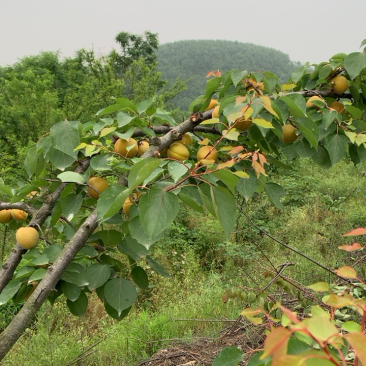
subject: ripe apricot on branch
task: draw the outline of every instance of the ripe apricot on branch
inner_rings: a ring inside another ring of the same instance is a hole
[[[115,152],[120,154],[126,158],[130,158],[135,157],[138,151],[138,145],[135,139],[131,138],[128,139],[130,140],[125,140],[121,138],[117,140],[115,144],[114,149]]]
[[[214,148],[212,149],[212,146],[207,146],[209,145],[205,146],[204,146],[198,150],[197,155],[197,160],[200,161],[204,159],[207,160],[212,160],[217,161],[218,157],[218,153],[216,149]],[[210,153],[211,148],[212,150]]]
[[[34,247],[38,244],[39,240],[39,234],[37,230],[35,228],[31,227],[22,227],[17,230],[16,235],[16,240],[21,247],[25,249],[30,249]]]
[[[126,200],[124,202],[122,207],[124,212],[128,217],[129,215],[130,208],[134,203],[134,202],[138,200],[141,195],[142,194],[134,193],[132,195],[133,198],[132,201],[130,196],[126,198]]]
[[[334,93],[341,94],[348,88],[348,80],[342,75],[338,75],[332,79],[331,78],[331,83],[333,86]]]
[[[149,143],[145,140],[140,140],[138,143],[138,155],[140,156],[144,154],[148,149],[149,147]]]
[[[212,113],[212,118],[218,118],[219,116],[219,112],[220,106],[219,105],[215,106],[215,107]]]
[[[206,111],[214,108],[218,103],[218,101],[214,99],[211,99],[210,103],[209,103],[208,107],[206,107],[205,111],[206,109]]]
[[[178,141],[176,141],[185,145],[189,145],[192,144],[192,138],[190,134],[189,133],[185,133],[182,137],[182,139]]]
[[[345,113],[345,107],[343,103],[339,101],[334,101],[328,106],[331,108],[332,108],[338,112],[338,113],[343,114]]]
[[[4,223],[2,224],[9,223],[12,219],[11,210],[1,210],[0,213],[0,223]]]
[[[296,128],[290,124],[284,124],[286,125],[282,126],[283,136],[283,142],[285,143],[289,143],[294,142],[297,138],[298,137],[295,132],[296,130]]]
[[[12,209],[11,212],[11,216],[17,221],[23,221],[27,218],[28,214],[25,211],[17,209]]]
[[[185,160],[189,158],[189,151],[183,144],[176,142],[172,144],[171,144],[167,152],[167,156],[181,161]]]
[[[237,130],[244,131],[248,130],[249,128],[252,124],[252,120],[249,118],[250,119],[246,119],[244,116],[237,119],[235,124],[234,126]]]
[[[318,96],[313,96],[309,98],[306,103],[306,107],[311,108],[309,107],[313,107],[317,109],[318,109],[320,108],[316,106],[316,105],[311,102],[317,100],[324,102],[324,99]]]
[[[88,182],[89,185],[87,189],[87,193],[93,198],[98,199],[99,197],[99,193],[102,193],[105,189],[109,187],[109,185],[106,179],[105,178],[97,177],[91,177]],[[92,187],[96,188],[96,190],[92,188]]]

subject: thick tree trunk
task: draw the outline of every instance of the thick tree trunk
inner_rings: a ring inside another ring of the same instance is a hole
[[[44,277],[26,303],[16,316],[15,315],[8,327],[0,335],[0,361],[2,360],[25,330],[50,293],[55,287],[62,275],[77,253],[85,243],[88,238],[98,226],[97,215],[95,210],[85,221],[71,239],[65,246],[63,250],[52,265],[48,269]]]

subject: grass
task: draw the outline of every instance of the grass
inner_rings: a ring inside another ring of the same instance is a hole
[[[113,365],[132,366],[154,354],[158,350],[168,346],[169,340],[179,338],[191,343],[198,337],[216,337],[224,325],[219,322],[176,321],[179,319],[236,319],[244,304],[238,300],[221,301],[223,293],[233,290],[246,293],[255,291],[269,282],[262,273],[269,267],[268,258],[275,266],[291,261],[294,265],[285,270],[285,274],[306,285],[321,280],[333,280],[327,272],[260,233],[243,216],[239,216],[233,242],[228,247],[224,242],[222,231],[217,222],[210,217],[192,212],[183,212],[180,218],[168,232],[163,242],[156,246],[154,255],[171,273],[172,277],[168,279],[158,276],[148,266],[151,284],[150,291],[139,293],[139,303],[125,320],[117,322],[106,316],[103,306],[95,295],[90,295],[87,313],[81,318],[76,318],[69,314],[64,300],[57,301],[53,308],[48,304],[44,305],[32,327],[23,335],[3,362],[3,365],[66,365],[81,356],[80,365]],[[296,163],[291,171],[278,170],[273,176],[274,181],[282,185],[288,193],[283,201],[285,208],[284,213],[273,207],[265,196],[261,195],[243,205],[243,209],[257,225],[264,228],[277,238],[331,268],[347,263],[348,255],[338,249],[339,245],[352,242],[352,238],[345,238],[341,235],[355,227],[366,226],[366,195],[364,189],[366,178],[363,174],[366,164],[355,167],[345,161],[326,171],[305,160]],[[269,291],[276,292],[277,288],[273,285]]]

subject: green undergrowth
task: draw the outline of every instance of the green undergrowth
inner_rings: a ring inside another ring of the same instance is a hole
[[[309,160],[293,162],[293,170],[274,170],[271,174],[271,179],[284,187],[288,194],[283,198],[284,211],[277,210],[264,195],[256,195],[248,203],[239,201],[242,211],[257,225],[272,235],[275,239],[266,236],[247,219],[242,212],[238,214],[237,226],[232,236],[232,243],[226,245],[222,230],[218,223],[210,216],[184,210],[162,241],[157,244],[152,255],[171,273],[170,279],[159,276],[150,268],[145,266],[150,277],[150,289],[139,293],[139,302],[126,319],[118,323],[107,316],[98,297],[90,295],[88,312],[80,319],[70,315],[62,298],[52,307],[48,304],[43,306],[31,328],[26,331],[3,362],[3,365],[68,365],[77,359],[80,365],[134,365],[169,345],[169,340],[176,339],[193,342],[200,337],[217,337],[220,330],[228,324],[221,322],[178,320],[179,319],[236,319],[246,303],[237,299],[230,299],[225,304],[222,300],[223,294],[235,290],[246,293],[258,293],[258,288],[263,288],[271,279],[263,274],[273,265],[278,266],[284,263],[293,263],[283,273],[305,286],[318,281],[334,281],[332,275],[307,259],[300,256],[276,241],[287,244],[331,269],[349,263],[350,255],[337,249],[339,245],[350,243],[354,240],[341,236],[353,228],[366,226],[366,163],[356,167],[344,160],[329,170],[320,169]],[[7,323],[16,309],[2,307],[0,314],[0,325]],[[275,295],[281,288],[273,284],[267,291]]]

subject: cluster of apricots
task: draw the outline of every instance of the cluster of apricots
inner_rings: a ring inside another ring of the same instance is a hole
[[[35,228],[31,227],[20,227],[16,233],[16,239],[18,243],[22,248],[26,249],[30,249],[34,247],[38,244],[39,240],[39,236],[38,232]],[[28,215],[25,211],[18,209],[6,209],[0,211],[0,223],[6,224],[11,222],[13,219],[17,221],[25,221]]]

